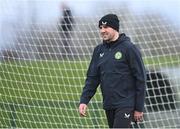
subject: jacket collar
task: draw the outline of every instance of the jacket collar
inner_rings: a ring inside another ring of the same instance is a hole
[[[121,33],[118,38],[117,40],[107,43],[106,41],[103,41],[103,43],[105,46],[105,47],[109,48],[113,48],[117,46],[119,44],[126,40],[131,40],[124,34],[126,33]]]

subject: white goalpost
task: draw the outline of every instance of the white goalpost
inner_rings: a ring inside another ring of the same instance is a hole
[[[89,64],[94,47],[101,43],[101,39],[98,28],[98,20],[107,13],[113,13],[117,14],[120,20],[120,32],[126,33],[136,45],[140,48],[147,72],[147,85],[145,105],[144,119],[142,123],[132,124],[133,128],[139,127],[142,128],[155,128],[166,127],[171,128],[176,127],[180,127],[180,104],[180,32],[179,25],[172,21],[167,17],[159,12],[153,11],[134,11],[131,6],[124,1],[120,2],[109,2],[83,1],[73,2],[68,6],[72,8],[72,19],[67,22],[62,22],[63,16],[58,14],[54,17],[50,17],[52,5],[56,5],[60,1],[52,2],[47,0],[43,2],[34,2],[30,0],[24,1],[16,0],[13,2],[6,0],[0,4],[0,128],[108,128],[106,117],[102,105],[102,98],[100,89],[98,88],[97,92],[89,104],[87,117],[81,118],[78,113],[78,106],[80,97],[86,76],[86,72]],[[87,10],[83,8],[86,5],[90,5],[88,9],[92,11],[90,15]],[[45,22],[39,18],[45,15],[48,17]],[[63,30],[63,25],[70,24],[70,26]],[[43,7],[47,9],[43,15]]]

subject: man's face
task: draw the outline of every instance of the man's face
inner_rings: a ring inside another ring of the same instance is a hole
[[[114,30],[114,29],[110,27],[105,25],[101,25],[100,28],[100,34],[104,41],[110,42],[114,40],[114,35],[115,37],[116,30]]]

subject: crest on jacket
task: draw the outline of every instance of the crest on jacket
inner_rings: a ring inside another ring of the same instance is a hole
[[[117,59],[118,60],[122,58],[122,54],[119,50],[118,52],[116,52],[114,56],[116,60]]]

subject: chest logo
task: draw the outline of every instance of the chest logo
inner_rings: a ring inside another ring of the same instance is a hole
[[[104,56],[104,53],[100,53],[100,58]]]
[[[115,59],[117,59],[118,60],[122,58],[122,53],[118,51],[118,52],[115,53]]]

